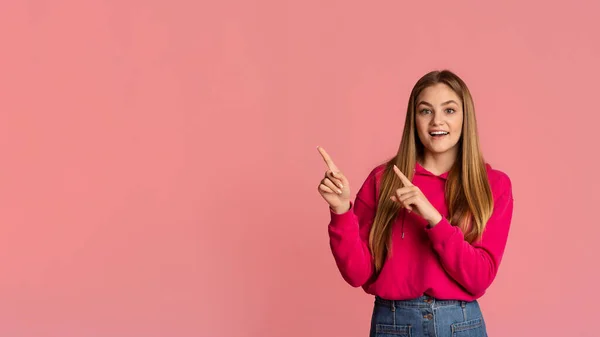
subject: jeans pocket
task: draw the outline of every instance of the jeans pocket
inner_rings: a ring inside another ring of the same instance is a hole
[[[411,337],[411,325],[394,325],[380,324],[376,324],[376,337]]]
[[[476,319],[470,320],[462,322],[455,323],[451,325],[452,329],[452,337],[485,337],[486,335],[485,329],[482,318],[478,318]]]

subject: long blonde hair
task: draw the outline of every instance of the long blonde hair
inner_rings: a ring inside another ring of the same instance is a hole
[[[425,88],[440,83],[446,84],[462,99],[463,109],[463,119],[462,132],[458,145],[457,158],[448,175],[445,187],[445,198],[449,211],[450,223],[463,231],[466,241],[471,243],[479,239],[493,211],[493,199],[484,161],[480,148],[473,100],[467,86],[457,75],[447,70],[433,71],[423,76],[415,85],[410,95],[402,138],[396,156],[387,161],[381,182],[377,210],[370,233],[369,242],[374,261],[375,271],[378,275],[391,249],[391,233],[392,225],[400,212],[399,205],[390,198],[398,188],[404,186],[393,170],[394,163],[411,181],[414,175],[414,170],[417,159],[423,157],[425,149],[417,134],[415,125],[416,101],[419,95]]]

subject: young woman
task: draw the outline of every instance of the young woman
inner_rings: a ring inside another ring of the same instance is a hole
[[[331,220],[328,227],[331,249],[340,273],[349,284],[375,296],[369,336],[487,336],[486,327],[477,299],[483,295],[496,276],[505,248],[513,211],[512,184],[508,176],[485,162],[480,149],[473,100],[465,83],[455,73],[445,70],[428,73],[417,82],[410,95],[402,139],[396,156],[371,171],[357,194],[354,203],[350,199],[350,187],[347,179],[322,147],[318,149],[329,168],[317,189],[329,205]]]

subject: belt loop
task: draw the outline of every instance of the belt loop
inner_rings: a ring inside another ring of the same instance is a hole
[[[392,300],[392,309],[393,315],[392,313],[393,319],[393,324],[395,330],[396,327],[396,316],[395,312],[396,306],[396,301],[394,300]]]
[[[466,307],[466,301],[461,301],[461,307],[464,308]]]

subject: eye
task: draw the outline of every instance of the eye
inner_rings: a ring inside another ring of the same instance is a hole
[[[432,112],[428,109],[424,108],[425,109],[422,109],[418,112],[421,114],[425,114],[430,113]]]
[[[447,111],[445,112],[452,114],[456,112],[454,109],[450,108],[449,108],[445,110]]]

